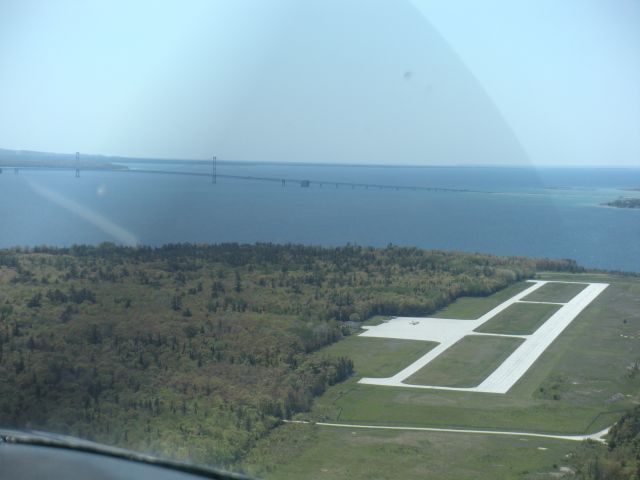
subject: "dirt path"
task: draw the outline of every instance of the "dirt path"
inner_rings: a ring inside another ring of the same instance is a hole
[[[604,437],[608,432],[610,427],[596,433],[585,435],[563,435],[547,434],[528,432],[505,431],[487,430],[463,429],[453,429],[429,427],[406,427],[375,425],[361,425],[337,423],[316,422],[289,420],[284,420],[285,423],[311,424],[329,427],[368,429],[398,430],[405,431],[420,431],[433,432],[456,433],[474,434],[497,435],[520,436],[555,439],[563,440],[576,441],[593,440],[605,443]]]

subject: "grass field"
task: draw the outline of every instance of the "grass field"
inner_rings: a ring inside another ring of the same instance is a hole
[[[501,303],[507,300],[516,294],[532,286],[532,284],[527,282],[519,282],[508,287],[488,297],[462,297],[443,309],[430,316],[437,318],[474,319],[478,318],[492,309]]]
[[[381,315],[375,315],[361,323],[364,325],[371,326],[375,326],[380,324],[388,320],[393,317]]]
[[[554,280],[607,282],[611,285],[574,320],[507,394],[496,394],[389,387],[357,384],[360,372],[347,381],[329,388],[315,403],[311,412],[299,415],[298,419],[368,425],[411,426],[507,430],[565,434],[592,433],[611,425],[626,410],[640,401],[640,377],[629,378],[627,367],[640,357],[640,279],[598,273],[578,275],[550,273],[538,276],[542,279]],[[280,459],[271,476],[284,479],[308,476],[323,478],[444,478],[449,479],[552,478],[538,473],[559,473],[552,465],[565,465],[566,456],[576,445],[565,441],[525,439],[468,434],[450,434],[367,430],[351,433],[350,429],[308,426],[314,434],[297,443],[295,454],[287,457],[272,440],[281,433],[265,438],[264,458]],[[527,286],[525,282],[486,298],[462,299],[437,315],[442,317],[476,318]],[[296,442],[299,437],[286,425],[275,430],[287,433],[287,442]],[[329,347],[340,354],[348,353],[340,347],[347,342],[356,342],[354,336]],[[358,341],[357,355],[367,363],[367,346]],[[547,291],[543,300],[560,298],[558,292]],[[377,367],[372,364],[365,375],[371,376]]]
[[[565,283],[551,283],[544,285],[524,298],[522,299],[526,301],[532,301],[555,302],[564,303],[569,302],[572,298],[583,290],[587,286],[583,284]]]
[[[394,479],[405,478],[428,479],[471,479],[475,480],[516,479],[539,479],[552,478],[566,462],[578,445],[558,440],[517,437],[502,437],[486,435],[351,429],[313,426],[309,425],[283,425],[275,436],[282,440],[263,447],[261,453],[265,456],[273,456],[273,450],[287,450],[294,453],[291,457],[280,458],[280,465],[273,464],[268,478],[285,480],[304,478],[318,478],[330,480],[355,479]],[[305,438],[307,447],[289,443],[291,438]]]
[[[533,333],[549,318],[561,307],[559,305],[515,303],[476,329],[475,331],[483,333],[490,333],[520,335],[529,335]]]
[[[428,479],[532,479],[553,478],[568,462],[578,445],[560,440],[519,437],[503,437],[487,435],[464,435],[449,433],[350,429],[287,424],[276,429],[269,442],[263,442],[254,452],[245,468],[251,473],[281,480],[305,478],[320,478],[330,480],[355,479],[390,479],[405,478]]]
[[[434,342],[405,340],[384,338],[364,337],[353,335],[320,351],[318,355],[323,356],[349,356],[354,362],[355,373],[358,377],[369,376],[390,376],[396,373],[422,356],[438,344]]]
[[[503,337],[481,336],[466,336],[413,375],[404,381],[408,384],[444,386],[451,387],[473,387],[478,385],[494,370],[522,343],[522,339]]]

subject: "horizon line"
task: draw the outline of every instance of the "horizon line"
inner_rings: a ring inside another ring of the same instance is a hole
[[[413,164],[365,163],[312,162],[296,161],[252,160],[232,160],[217,158],[218,164],[254,165],[258,164],[267,165],[332,167],[370,167],[393,168],[574,168],[585,169],[589,168],[598,169],[604,168],[625,169],[640,169],[640,165],[622,164],[553,164],[547,163],[537,164],[531,163],[526,165],[518,164],[492,163],[474,164],[463,163],[445,164],[438,163],[428,164]],[[128,163],[143,162],[189,163],[197,163],[208,164],[213,160],[209,159],[165,157],[145,157],[87,153],[80,152],[81,156],[92,158],[100,158],[114,162]],[[28,154],[62,156],[74,157],[76,152],[68,153],[21,149],[0,148],[0,159],[3,152],[11,152],[17,155]]]

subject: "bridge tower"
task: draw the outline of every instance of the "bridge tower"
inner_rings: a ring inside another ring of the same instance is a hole
[[[212,184],[216,184],[217,182],[217,157],[214,155],[212,158]]]
[[[78,178],[80,177],[79,160],[79,152],[76,152],[75,157],[75,177]]]

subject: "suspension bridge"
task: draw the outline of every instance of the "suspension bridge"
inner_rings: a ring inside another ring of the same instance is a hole
[[[209,178],[214,185],[220,179],[239,181],[266,182],[277,184],[283,187],[294,186],[305,188],[313,187],[322,188],[338,188],[416,191],[466,193],[495,193],[493,192],[459,188],[453,188],[416,185],[405,185],[381,183],[372,183],[352,181],[339,181],[322,179],[281,177],[277,176],[239,175],[218,173],[217,158],[213,158],[211,172],[136,168],[116,168],[80,166],[78,153],[76,156],[76,164],[61,166],[41,166],[27,165],[23,166],[7,165],[0,165],[0,175],[6,170],[19,174],[20,170],[61,171],[72,171],[76,177],[80,177],[80,171],[95,172],[103,172],[132,175],[136,174],[185,176]]]

